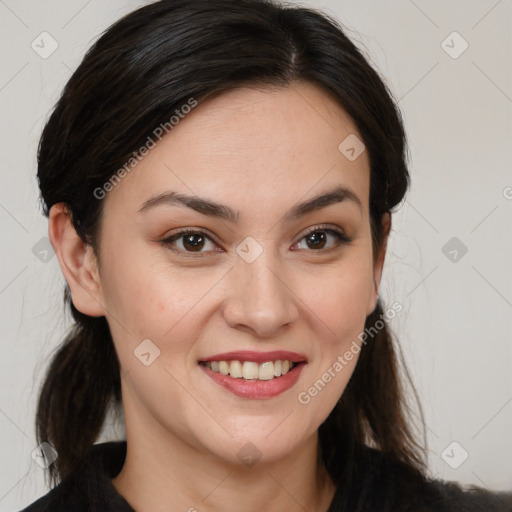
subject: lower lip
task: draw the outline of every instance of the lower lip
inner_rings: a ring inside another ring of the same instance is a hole
[[[216,372],[200,364],[200,368],[213,380],[218,384],[239,397],[253,399],[263,399],[275,397],[291,388],[296,382],[302,370],[306,363],[302,362],[295,366],[286,374],[267,381],[259,380],[246,380],[242,378],[236,378]]]

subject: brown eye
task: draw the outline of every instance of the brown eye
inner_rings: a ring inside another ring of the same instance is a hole
[[[333,229],[317,229],[306,234],[295,246],[299,249],[307,249],[318,250],[335,248],[341,244],[350,242],[350,239],[343,234],[343,233]]]
[[[305,237],[307,246],[311,249],[320,249],[324,247],[326,243],[327,238],[325,232],[321,231],[317,231],[309,234]]]
[[[202,234],[196,233],[198,234],[188,234],[183,237],[183,245],[186,250],[195,251],[200,251],[203,247],[205,243],[205,238]]]
[[[216,250],[217,246],[208,235],[200,231],[182,231],[171,236],[162,241],[162,244],[168,246],[174,251],[185,253],[203,253]]]

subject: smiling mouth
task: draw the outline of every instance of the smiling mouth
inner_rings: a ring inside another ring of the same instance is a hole
[[[262,364],[252,361],[226,360],[216,361],[200,361],[199,364],[208,368],[214,372],[236,379],[240,379],[250,381],[267,381],[277,379],[285,375],[298,365],[306,364],[303,362],[294,362],[285,359],[263,362]]]

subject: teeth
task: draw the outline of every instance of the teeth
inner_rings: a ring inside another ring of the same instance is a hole
[[[259,380],[271,380],[274,376],[274,363],[272,362],[267,362],[260,365],[259,366],[259,374],[258,376]]]
[[[225,361],[220,361],[219,364],[219,372],[224,375],[228,375],[230,370],[229,363]]]
[[[239,361],[232,361],[230,365],[230,370],[229,372],[231,377],[236,378],[242,378],[243,374],[243,370],[242,365]]]
[[[247,361],[243,363],[243,365],[242,374],[244,379],[249,380],[259,379],[258,378],[259,374],[259,370],[258,365],[256,362],[251,362]]]
[[[265,362],[261,364],[251,361],[242,362],[237,360],[232,361],[217,361],[205,362],[204,365],[214,371],[219,372],[223,375],[229,375],[233,378],[242,378],[246,380],[259,380],[266,381],[287,374],[295,364],[288,360],[278,360]]]

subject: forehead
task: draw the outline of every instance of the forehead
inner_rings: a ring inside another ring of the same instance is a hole
[[[369,190],[369,160],[365,150],[354,160],[347,158],[340,148],[344,149],[344,141],[362,140],[353,120],[331,96],[316,86],[305,83],[298,83],[285,87],[244,87],[225,92],[200,104],[175,124],[172,130],[147,153],[127,176],[107,196],[108,206],[135,211],[149,197],[169,190],[206,197],[230,204],[236,209],[257,212],[262,206],[277,203],[283,206],[295,202],[319,191],[340,184],[353,189],[367,209]]]

